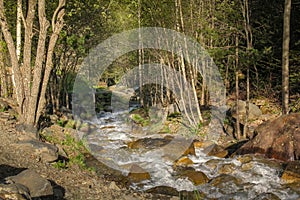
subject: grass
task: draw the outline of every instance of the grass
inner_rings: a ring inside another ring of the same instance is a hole
[[[54,166],[53,167],[61,169],[66,169],[72,166],[72,165],[76,165],[82,168],[90,171],[94,171],[94,168],[87,167],[85,163],[85,157],[84,155],[88,153],[88,151],[84,144],[83,140],[78,141],[68,133],[65,133],[64,139],[62,140],[57,137],[53,134],[52,135],[48,134],[41,134],[41,137],[45,140],[51,143],[60,145],[67,156],[67,158],[66,158],[62,155],[60,155],[60,159],[56,162],[52,164]]]
[[[149,119],[144,118],[139,114],[133,114],[132,113],[131,118],[136,124],[140,124],[141,126],[145,126],[149,125],[150,121]]]

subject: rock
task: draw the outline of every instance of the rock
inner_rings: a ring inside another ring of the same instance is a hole
[[[241,156],[240,156],[236,159],[239,161],[243,164],[251,162],[253,160],[253,156],[249,155],[243,155]]]
[[[208,140],[203,140],[205,141],[194,141],[193,143],[195,148],[208,148],[206,147],[210,146],[214,144],[213,142]]]
[[[184,156],[182,157],[175,162],[174,165],[175,168],[179,166],[189,166],[194,164],[192,160],[186,156]]]
[[[299,182],[300,184],[300,161],[296,161],[292,162],[289,162],[287,166],[282,175],[281,179],[286,183],[294,183]]]
[[[164,198],[154,198],[156,199],[160,199],[177,200],[184,199],[193,200],[202,199],[206,199],[204,194],[199,191],[182,191],[178,192],[175,188],[167,186],[157,186],[150,189],[146,190],[147,193],[157,194],[168,195],[168,197],[164,196],[161,196]]]
[[[285,186],[283,187],[288,188],[293,190],[299,194],[300,197],[300,182],[295,182],[293,183],[283,185]]]
[[[262,154],[269,158],[273,158],[285,161],[291,161],[300,159],[300,113],[293,113],[293,114],[281,116],[273,121],[269,121],[260,125],[255,131],[256,132],[256,136],[237,150],[236,154]]]
[[[127,146],[131,149],[155,149],[163,146],[171,142],[171,140],[170,139],[162,138],[144,138],[134,141],[130,141],[132,142],[127,143]]]
[[[232,174],[236,168],[236,166],[232,163],[227,163],[229,164],[225,164],[220,167],[219,168],[218,173],[221,174]]]
[[[186,177],[191,181],[197,186],[197,185],[201,185],[207,183],[209,180],[207,176],[202,172],[200,171],[196,171],[195,169],[191,168],[183,168],[178,172],[178,176],[182,178],[184,178]]]
[[[202,151],[205,153],[209,156],[213,156],[221,158],[225,158],[228,154],[228,151],[223,149],[221,146],[214,144],[212,145],[207,147]]]
[[[0,199],[7,200],[31,200],[29,189],[25,186],[21,184],[17,183],[13,183],[11,184],[0,184]]]
[[[232,176],[227,174],[222,174],[218,176],[210,181],[210,185],[215,187],[222,188],[227,186],[229,184],[227,183],[232,183],[236,185],[240,185],[239,184],[241,181],[235,177]]]
[[[193,144],[193,139],[189,139],[181,137],[174,137],[169,144],[162,147],[163,156],[166,160],[174,162],[174,161],[178,159],[182,156],[191,155],[196,155],[195,148]]]
[[[133,163],[130,169],[130,173],[129,171],[128,177],[131,182],[137,183],[142,181],[149,180],[151,178],[150,173],[145,170],[138,165],[134,164]]]
[[[116,184],[114,181],[112,181],[109,186],[109,190],[110,189],[117,191],[120,191],[121,190]]]
[[[179,192],[174,188],[167,186],[156,186],[156,187],[146,190],[146,192],[150,193],[159,194],[163,194],[173,196],[179,196]]]
[[[212,159],[208,160],[205,164],[206,166],[213,170],[215,170],[218,166],[220,162],[220,160],[215,159]]]
[[[17,124],[16,126],[16,130],[24,134],[30,138],[33,139],[37,139],[39,138],[39,134],[37,130],[37,128],[32,125],[22,124]]]
[[[53,194],[53,190],[50,182],[46,179],[42,177],[34,171],[29,169],[22,172],[15,176],[8,177],[7,180],[11,182],[21,184],[25,186],[29,189],[31,197],[35,197],[52,196]]]
[[[248,171],[252,169],[254,165],[253,164],[252,162],[250,162],[242,164],[241,169],[241,170],[245,172],[246,171]]]
[[[259,107],[252,103],[249,103],[249,116],[248,120],[253,120],[257,119],[262,115],[262,111],[259,108]],[[239,100],[237,106],[238,104],[238,113],[240,118],[240,123],[243,124],[245,123],[246,111],[246,101]],[[237,107],[236,105],[231,109],[231,113],[232,117],[236,119],[237,118],[236,111]]]
[[[254,198],[253,200],[280,200],[280,198],[276,195],[272,193],[265,193],[261,194]]]
[[[25,141],[20,141],[17,143],[13,144],[15,147],[22,151],[25,151],[36,156],[44,162],[48,162],[48,163],[56,161],[58,158],[58,148],[55,146],[51,144],[46,143],[36,140],[29,140]]]

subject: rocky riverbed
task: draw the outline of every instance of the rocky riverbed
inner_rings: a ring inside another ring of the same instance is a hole
[[[60,200],[64,199],[68,200],[92,199],[90,200],[101,199],[105,200],[112,199],[117,200],[152,199],[170,199],[170,197],[156,196],[149,194],[138,193],[121,186],[121,185],[102,176],[97,176],[95,171],[90,171],[82,168],[78,165],[74,164],[65,169],[57,168],[47,161],[53,156],[47,146],[41,146],[40,150],[32,151],[35,147],[37,150],[40,144],[37,140],[30,148],[30,145],[23,145],[31,142],[28,141],[34,141],[23,131],[16,130],[16,120],[7,112],[0,112],[0,195],[0,199],[10,200],[11,199],[55,199]]]

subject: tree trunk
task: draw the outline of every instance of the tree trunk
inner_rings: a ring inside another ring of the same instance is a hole
[[[251,56],[252,44],[252,33],[250,25],[250,21],[249,4],[248,0],[243,0],[243,9],[242,7],[243,12],[244,24],[244,29],[246,37],[247,47],[246,51],[248,56],[249,56],[249,60],[251,59],[250,56]],[[245,63],[247,64],[246,69],[247,67],[246,86],[246,96],[247,94],[246,103],[246,112],[245,119],[244,123],[243,136],[246,137],[248,128],[249,108],[250,98],[250,68],[249,64],[251,63]]]
[[[290,33],[290,25],[291,5],[291,0],[285,0],[284,12],[283,27],[283,39],[282,50],[283,48],[282,55],[282,114],[288,114],[289,110],[289,61],[289,53]]]
[[[34,124],[36,120],[36,113],[39,96],[40,88],[42,79],[43,63],[44,59],[43,58],[45,54],[45,48],[46,42],[47,30],[50,24],[46,18],[45,7],[45,0],[39,0],[38,7],[38,13],[40,29],[38,43],[37,48],[37,52],[33,74],[32,88],[27,90],[31,90],[30,95],[30,96],[27,102],[28,102],[27,109],[28,107],[28,112],[26,112],[26,123],[29,124]]]
[[[55,46],[59,36],[59,34],[64,25],[64,21],[63,18],[65,14],[65,10],[64,8],[66,0],[59,0],[59,4],[54,13],[52,19],[52,29],[53,31],[51,36],[49,42],[47,53],[45,68],[44,76],[42,82],[40,94],[40,97],[38,105],[36,112],[36,117],[34,123],[36,126],[41,115],[43,110],[45,109],[46,101],[45,96],[48,83],[51,71],[53,68],[53,63],[52,59],[54,51]]]
[[[17,0],[17,13],[16,30],[16,49],[17,59],[20,60],[21,50],[21,44],[22,36],[21,38],[22,34],[21,36],[22,31],[21,27],[22,19],[22,0]]]
[[[235,80],[236,98],[236,136],[238,140],[241,139],[240,123],[239,114],[238,104],[239,96],[239,39],[237,34],[235,37],[236,48],[235,61]]]
[[[8,92],[8,86],[7,75],[5,63],[4,56],[4,48],[2,43],[3,39],[2,37],[2,33],[0,31],[0,43],[1,41],[0,50],[0,78],[1,80],[0,85],[1,83],[0,92],[0,96],[3,97],[7,97],[9,95]]]
[[[3,0],[0,0],[0,23],[3,35],[6,42],[10,57],[11,61],[12,69],[12,77],[14,77],[15,89],[16,96],[18,105],[19,105],[18,109],[18,113],[21,114],[23,113],[22,110],[23,105],[24,101],[24,89],[22,79],[22,75],[19,66],[17,58],[16,50],[12,36],[9,30],[9,27],[5,16]]]

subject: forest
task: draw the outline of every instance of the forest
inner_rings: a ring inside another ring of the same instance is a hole
[[[51,110],[58,110],[62,107],[70,107],[70,96],[76,75],[82,61],[88,54],[91,49],[112,35],[123,31],[141,27],[161,27],[178,31],[194,39],[207,51],[219,70],[225,85],[227,98],[249,100],[258,97],[264,97],[281,105],[283,113],[299,112],[299,69],[298,65],[299,49],[298,10],[300,5],[296,2],[292,2],[288,19],[284,18],[285,3],[281,1],[176,1],[145,2],[139,1],[89,1],[88,3],[79,1],[53,1],[49,2],[21,1],[2,2],[1,9],[1,97],[12,97],[17,100],[19,114],[25,123],[37,126],[40,118],[46,107]],[[117,83],[124,74],[134,66],[149,62],[156,62],[182,70],[188,80],[192,82],[193,89],[197,94],[197,99],[200,105],[209,105],[207,86],[205,82],[205,78],[193,71],[187,62],[169,53],[158,50],[142,49],[138,52],[132,52],[117,59],[101,76],[99,82],[110,82]]]
[[[131,141],[123,141],[130,150],[158,148],[163,150],[172,162],[186,167],[197,162],[186,155],[195,155],[196,152],[169,156],[169,149],[183,148],[188,149],[191,143],[196,148],[203,148],[208,155],[231,159],[237,154],[262,153],[267,157],[287,161],[300,161],[300,141],[298,124],[300,117],[300,0],[153,0],[91,0],[87,1],[75,0],[0,0],[0,100],[1,113],[13,108],[13,116],[22,131],[35,132],[35,139],[56,143],[54,139],[45,135],[45,130],[57,123],[61,128],[71,128],[83,133],[82,143],[93,143],[88,147],[89,151],[97,151],[100,146],[93,150],[95,133],[106,136],[115,131],[122,135],[115,127],[118,127],[128,134],[146,133],[142,140],[130,135]],[[128,176],[131,182],[147,181],[154,177],[150,172],[143,173],[149,169],[141,164],[130,168]],[[200,174],[189,175],[190,169],[175,169],[176,173],[186,177],[196,185],[203,184],[192,179]],[[191,141],[185,138],[183,143],[177,141],[177,133],[184,132],[184,127],[196,137]],[[125,101],[128,116],[121,124],[117,123],[119,113]],[[196,199],[216,198],[197,188],[200,193]],[[203,144],[197,140],[210,140],[217,141],[218,147],[212,147],[208,143]],[[270,126],[284,131],[278,133],[266,127],[270,120],[274,120]],[[204,182],[211,184],[216,180],[204,174],[206,178]],[[63,168],[68,166],[63,159],[55,162]],[[146,136],[157,133],[163,138],[150,139]],[[300,190],[287,191],[290,198],[296,193],[300,196]],[[136,171],[143,170],[138,176],[130,176],[132,168]],[[269,140],[259,133],[264,131],[270,132]],[[299,171],[294,173],[298,180],[291,182],[299,184],[300,175]],[[101,119],[107,120],[108,115],[111,120],[107,126]],[[127,92],[124,86],[133,88],[133,92]],[[215,132],[219,137],[212,139],[211,132]],[[288,197],[275,191],[277,197]],[[131,133],[126,132],[130,120]],[[178,146],[161,147],[169,143]],[[136,185],[139,189],[147,186]],[[285,132],[291,135],[282,136]],[[287,142],[285,137],[292,138]],[[281,138],[278,142],[273,138]],[[294,144],[288,147],[290,141]],[[101,121],[96,123],[95,118]],[[257,142],[251,143],[254,138]]]

